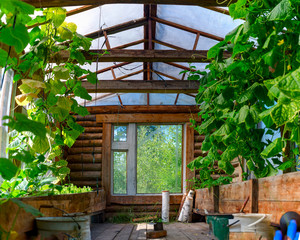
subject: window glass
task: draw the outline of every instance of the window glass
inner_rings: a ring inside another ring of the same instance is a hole
[[[127,140],[127,126],[114,126],[114,142],[126,142]]]
[[[127,192],[127,153],[125,152],[113,152],[113,190],[114,194],[126,194]]]
[[[172,193],[177,193],[181,192],[182,147],[182,125],[139,125],[137,128],[137,193],[160,193],[164,190],[168,190]]]

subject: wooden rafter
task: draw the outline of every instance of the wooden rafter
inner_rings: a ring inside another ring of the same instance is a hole
[[[173,80],[181,80],[177,78],[172,76],[159,71],[153,70],[151,70],[151,71],[161,77],[162,76],[166,77]]]
[[[139,40],[125,44],[117,46],[118,47],[114,47],[111,49],[122,49],[133,46],[146,42],[146,40],[142,39],[140,40]]]
[[[202,36],[213,39],[219,41],[223,41],[224,39],[224,38],[211,34],[195,29],[179,24],[169,21],[159,18],[155,17],[151,18],[157,22],[170,26],[176,28],[189,32],[196,34],[198,34],[198,33]]]
[[[223,14],[230,15],[228,10],[218,7],[204,7],[204,8],[214,11],[218,12]]]
[[[236,2],[237,1],[224,1],[220,3],[218,1],[214,0],[41,0],[22,0],[38,8],[43,7],[53,7],[74,6],[89,5],[112,4],[120,3],[143,4],[163,4],[184,5],[208,6],[227,6],[228,4]]]
[[[102,29],[99,30],[85,35],[85,36],[93,39],[104,36],[104,31],[108,35],[114,34],[120,32],[138,27],[145,25],[147,23],[147,19],[145,18],[139,18],[141,19],[137,19],[126,22]]]
[[[110,66],[106,68],[101,69],[97,71],[96,70],[96,74],[100,74],[108,71],[111,71],[112,67],[113,69],[117,68],[122,67],[131,63],[132,62],[125,62],[123,63],[115,64],[112,66]],[[86,78],[88,76],[86,75],[83,76],[78,79],[82,79],[81,80]]]
[[[89,93],[147,93],[197,93],[199,86],[199,81],[192,81],[170,80],[164,81],[152,80],[148,81],[140,80],[101,80],[97,83],[100,87],[96,89],[95,85],[90,83],[86,81],[82,82],[82,86],[86,88]]]

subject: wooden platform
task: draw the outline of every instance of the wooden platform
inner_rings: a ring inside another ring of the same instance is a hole
[[[91,228],[92,234],[92,240],[147,240],[146,235],[147,231],[153,231],[153,224],[149,223],[130,224],[121,224],[103,223],[98,224],[92,224]],[[216,239],[209,235],[208,225],[204,223],[175,223],[164,224],[164,229],[167,230],[167,237],[159,238],[157,239],[166,240],[211,240]]]

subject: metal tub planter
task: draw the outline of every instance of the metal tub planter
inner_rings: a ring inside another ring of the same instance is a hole
[[[38,231],[41,237],[41,240],[59,239],[78,240],[91,240],[90,223],[89,216],[82,216],[80,217],[41,217],[36,219]]]

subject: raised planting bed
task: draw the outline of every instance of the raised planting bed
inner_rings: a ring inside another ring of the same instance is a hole
[[[91,192],[74,194],[70,194],[46,196],[18,198],[23,202],[34,207],[39,210],[47,217],[58,217],[62,216],[63,212],[57,209],[58,208],[68,213],[86,213],[87,215],[91,215],[96,214],[104,210],[106,206],[106,199],[104,190],[100,190],[97,192]],[[16,219],[15,228],[12,230],[18,233],[18,239],[28,239],[27,235],[35,229],[35,218],[32,214],[28,213],[21,209]],[[19,209],[18,205],[10,201],[0,205],[0,223],[1,227],[5,230],[9,230]]]
[[[300,213],[300,190],[299,186],[300,178],[300,172],[294,172],[276,176],[250,180],[242,182],[225,185],[209,189],[197,189],[196,192],[195,208],[199,209],[199,212],[205,212],[205,210],[209,212],[230,213],[238,213],[242,207],[246,199],[250,197],[243,211],[246,213],[259,213],[272,214],[271,221],[278,224],[281,217],[286,211],[294,211]]]

